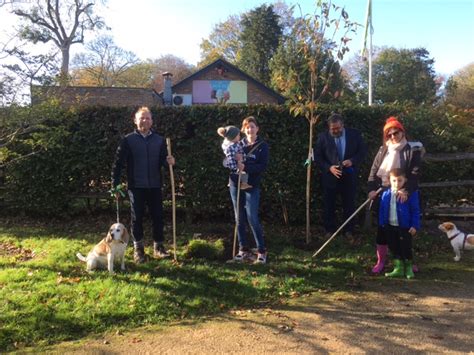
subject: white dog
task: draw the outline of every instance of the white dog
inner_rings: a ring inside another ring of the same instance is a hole
[[[451,222],[446,222],[439,225],[438,228],[442,231],[446,233],[449,239],[454,250],[455,255],[454,260],[458,262],[461,258],[461,252],[464,250],[474,250],[474,234],[466,234],[458,230],[455,224]]]
[[[126,248],[129,241],[129,233],[123,224],[119,223],[115,223],[110,228],[106,237],[100,241],[85,258],[80,252],[75,255],[82,261],[87,263],[87,268],[85,269],[89,272],[99,268],[108,269],[109,273],[113,274],[114,262],[119,260],[121,263],[121,270],[125,270],[125,264],[124,257]]]

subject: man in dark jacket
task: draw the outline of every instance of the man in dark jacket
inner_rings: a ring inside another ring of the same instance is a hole
[[[332,114],[328,120],[328,131],[320,134],[317,140],[314,151],[315,164],[321,169],[322,175],[324,221],[324,225],[327,234],[335,233],[336,227],[335,214],[337,194],[341,195],[344,221],[351,216],[355,209],[355,202],[358,171],[358,167],[366,155],[366,146],[359,131],[358,130],[344,127],[343,117],[338,114]],[[345,227],[347,237],[352,237],[354,223],[352,222]]]
[[[112,172],[112,182],[114,189],[119,184],[122,170],[126,164],[127,169],[128,191],[131,208],[131,230],[134,241],[134,262],[139,263],[144,263],[145,259],[142,223],[146,204],[151,217],[154,245],[154,257],[159,258],[168,257],[169,253],[164,248],[162,191],[161,168],[176,164],[173,156],[167,156],[167,150],[164,138],[151,130],[153,122],[150,110],[146,107],[140,107],[134,116],[135,131],[125,136],[120,143],[116,153],[116,157]]]

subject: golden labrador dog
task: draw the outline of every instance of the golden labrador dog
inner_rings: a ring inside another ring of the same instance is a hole
[[[129,241],[129,233],[123,224],[119,223],[115,223],[110,228],[106,237],[99,242],[85,258],[81,253],[77,253],[76,255],[79,259],[87,264],[86,270],[89,272],[98,269],[108,269],[109,273],[113,274],[114,262],[119,260],[121,263],[121,270],[125,270],[125,264],[124,257],[127,245]]]
[[[455,224],[451,222],[445,222],[437,226],[440,230],[447,234],[447,236],[450,241],[453,248],[455,254],[454,261],[459,261],[461,258],[461,252],[464,250],[474,250],[474,234],[467,234],[459,231]]]

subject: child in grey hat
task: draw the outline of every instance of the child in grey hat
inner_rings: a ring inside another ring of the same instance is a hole
[[[233,126],[227,126],[218,128],[217,132],[224,140],[221,146],[224,153],[226,157],[224,160],[224,166],[229,168],[232,173],[239,173],[238,164],[244,162],[244,153],[243,148],[240,142],[240,131],[237,127]],[[248,184],[248,175],[242,171],[240,180],[240,189],[244,190],[252,188],[252,186]]]

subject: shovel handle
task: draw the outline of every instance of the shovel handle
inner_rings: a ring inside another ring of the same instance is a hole
[[[338,229],[313,255],[313,257],[315,257],[325,248],[327,244],[329,244],[334,237],[353,219],[360,211],[366,205],[373,199],[369,198],[348,218]],[[376,192],[376,197],[382,190],[382,188],[379,188]]]
[[[173,166],[169,164],[170,176],[171,183],[172,201],[172,212],[173,234],[173,242],[174,260],[177,261],[177,255],[176,251],[177,247],[176,238],[176,205],[175,190],[174,173]],[[168,156],[172,156],[171,149],[171,142],[170,138],[166,138],[166,142],[168,154]]]

